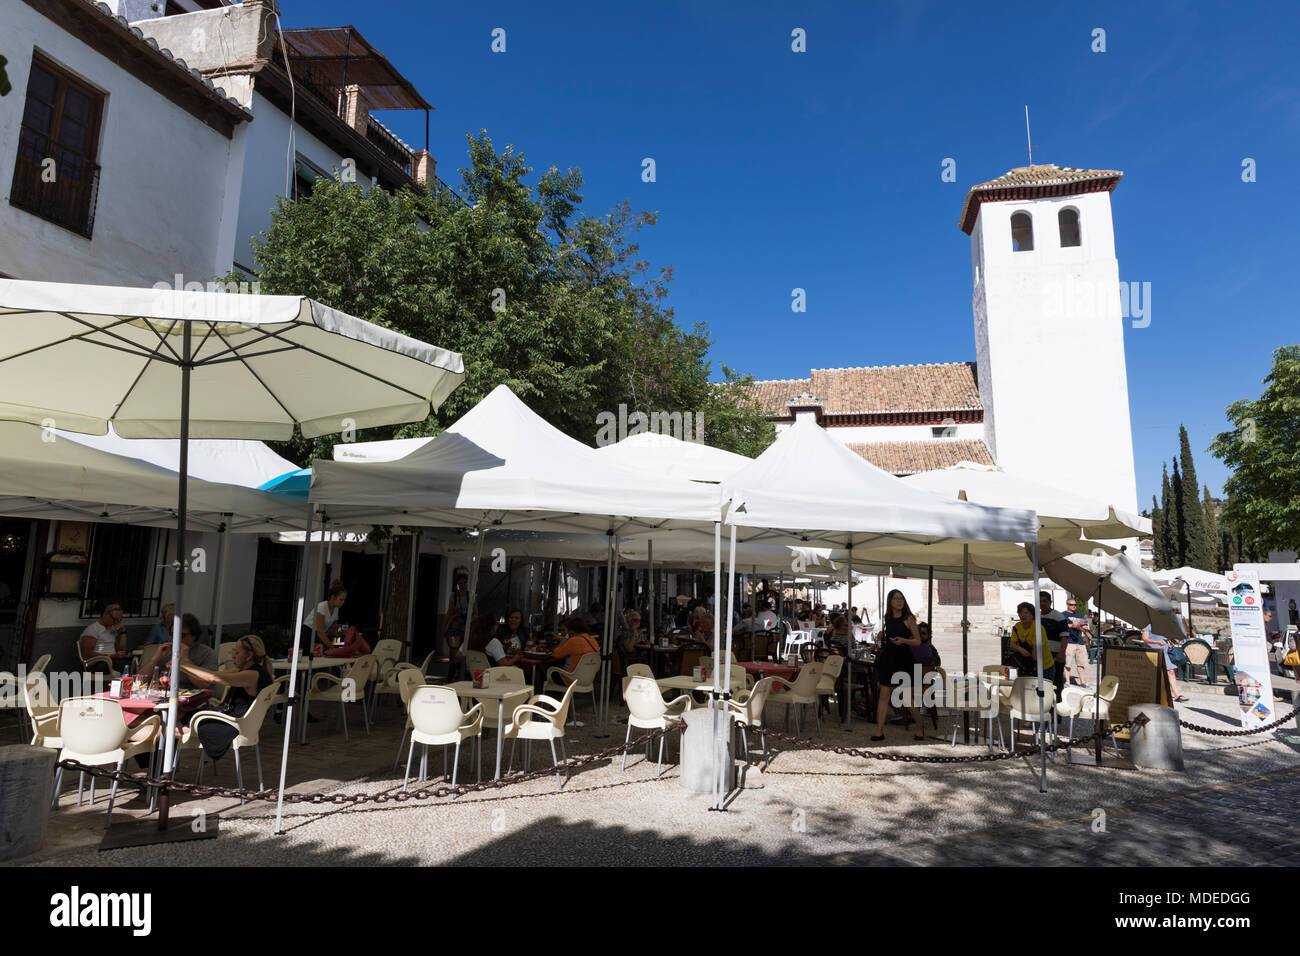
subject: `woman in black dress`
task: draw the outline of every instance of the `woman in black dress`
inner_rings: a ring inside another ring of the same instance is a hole
[[[182,646],[180,668],[198,687],[205,688],[215,685],[226,685],[230,688],[220,709],[231,717],[242,717],[262,690],[272,683],[265,647],[261,639],[255,635],[246,635],[237,641],[232,653],[232,667],[218,671],[197,667],[189,660],[188,649]],[[207,756],[214,760],[222,757],[238,733],[234,728],[215,720],[201,721],[197,728],[198,737]]]
[[[914,658],[910,648],[922,644],[917,622],[902,592],[896,589],[889,592],[887,599],[884,626],[878,635],[879,644],[875,662],[875,671],[878,683],[878,700],[876,733],[870,740],[879,741],[884,740],[884,726],[889,712],[891,691],[896,682],[900,682],[917,732],[914,739],[924,740],[923,726],[914,692],[919,696],[920,688],[914,686],[913,672]]]

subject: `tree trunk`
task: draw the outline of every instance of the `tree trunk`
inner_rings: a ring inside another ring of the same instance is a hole
[[[388,577],[387,595],[384,604],[384,617],[383,638],[397,640],[405,646],[407,640],[408,610],[410,598],[410,572],[414,534],[392,539],[392,568]]]

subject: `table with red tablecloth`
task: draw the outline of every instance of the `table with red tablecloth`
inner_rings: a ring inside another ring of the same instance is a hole
[[[159,698],[150,696],[138,698],[116,698],[108,691],[93,696],[116,700],[121,706],[128,725],[153,712],[165,712],[168,698],[164,697]],[[182,694],[178,700],[178,716],[198,709],[212,697],[211,690],[201,690],[191,694]]]
[[[776,677],[793,683],[800,668],[778,663],[768,662],[749,661],[745,662],[738,662],[746,671],[757,680],[767,677]],[[773,684],[773,690],[778,693],[784,692],[786,688],[779,684]]]

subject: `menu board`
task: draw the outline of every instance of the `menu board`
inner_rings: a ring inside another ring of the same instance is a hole
[[[1136,705],[1155,703],[1167,706],[1171,705],[1167,680],[1162,670],[1161,654],[1158,649],[1149,650],[1141,647],[1115,647],[1108,646],[1104,649],[1103,664],[1103,675],[1117,677],[1119,681],[1116,698],[1108,705],[1111,723],[1123,723],[1129,719],[1129,708]],[[1128,739],[1129,735],[1126,731],[1117,731],[1116,736]]]
[[[1234,569],[1226,573],[1229,592],[1229,614],[1232,638],[1233,661],[1242,729],[1254,729],[1269,723],[1276,718],[1263,613],[1263,601],[1258,572]]]

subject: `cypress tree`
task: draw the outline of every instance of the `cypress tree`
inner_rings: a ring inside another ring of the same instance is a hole
[[[1225,568],[1223,562],[1217,518],[1215,512],[1215,502],[1211,497],[1207,486],[1203,486],[1203,501],[1202,505],[1206,529],[1206,539],[1209,550],[1209,557],[1210,563],[1206,568],[1216,573],[1221,573]]]
[[[1173,552],[1171,558],[1171,566],[1180,567],[1187,565],[1187,544],[1184,503],[1184,487],[1179,468],[1179,462],[1175,459],[1173,463],[1173,473],[1171,479],[1171,503],[1173,507]]]
[[[1161,524],[1160,557],[1157,561],[1158,567],[1167,569],[1177,567],[1176,557],[1175,534],[1176,514],[1173,510],[1173,500],[1167,465],[1162,463]]]
[[[1212,564],[1212,554],[1202,502],[1200,485],[1197,479],[1188,436],[1185,426],[1179,426],[1182,495],[1183,527],[1186,543],[1184,564],[1203,569]]]
[[[1163,513],[1154,495],[1153,495],[1151,512],[1152,530],[1153,558],[1154,564],[1157,569],[1162,569],[1168,567],[1164,560],[1163,549]]]

